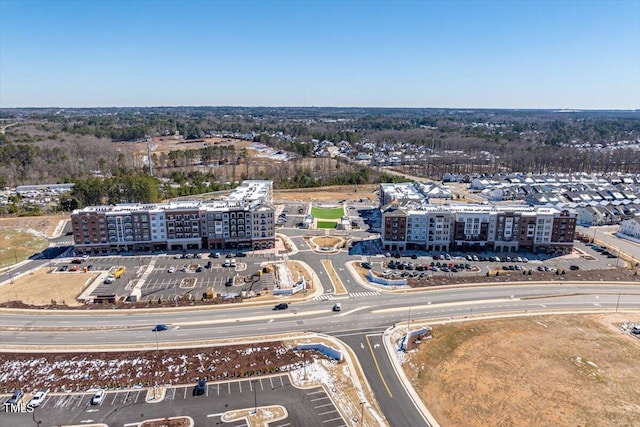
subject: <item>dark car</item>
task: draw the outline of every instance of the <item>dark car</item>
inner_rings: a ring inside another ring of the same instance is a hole
[[[201,272],[203,271],[203,267],[202,266],[198,266],[195,271],[197,272]]]
[[[18,389],[19,390],[14,390],[12,396],[4,403],[9,404],[16,404],[20,402],[24,395],[23,391]]]
[[[569,270],[576,271],[580,269],[579,266],[575,265],[571,265],[569,268],[571,269]]]
[[[418,255],[414,253],[414,254],[411,255],[411,258],[415,260],[416,259],[418,258]]]
[[[231,253],[226,254],[225,258],[226,257],[227,258],[231,258],[235,257],[235,254],[231,252]]]
[[[60,267],[60,271],[66,271],[68,270],[68,266],[66,265],[64,265]]]
[[[245,257],[247,256],[245,252],[239,252],[235,255],[238,257]]]
[[[372,268],[370,263],[368,262],[362,262],[362,264],[361,264],[364,269],[370,269]]]
[[[208,261],[205,265],[204,267],[208,269],[212,267],[212,265],[211,261]]]
[[[206,380],[202,379],[197,382],[197,383],[194,389],[193,394],[194,396],[198,396],[202,395],[206,393]]]
[[[151,330],[155,332],[160,331],[164,331],[168,330],[168,326],[165,324],[158,324]]]
[[[280,303],[276,305],[275,305],[273,309],[274,310],[284,310],[288,309],[288,304],[286,303]]]

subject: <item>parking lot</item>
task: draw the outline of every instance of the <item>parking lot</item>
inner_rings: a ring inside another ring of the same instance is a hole
[[[306,426],[313,425],[331,427],[347,426],[327,393],[320,387],[301,390],[292,385],[288,374],[266,377],[225,382],[207,383],[203,395],[195,396],[193,385],[171,387],[166,390],[165,398],[160,405],[144,403],[147,393],[146,389],[117,390],[108,391],[100,404],[91,405],[92,393],[73,393],[48,395],[33,415],[21,413],[2,413],[2,419],[12,426],[33,425],[33,419],[49,425],[58,425],[91,422],[103,422],[112,425],[132,425],[145,419],[188,414],[194,419],[196,425],[222,425],[221,417],[224,412],[273,405],[283,405],[287,410],[289,415],[286,419],[270,423],[269,426]],[[247,426],[246,421],[241,420],[224,425],[235,426]],[[4,402],[9,398],[5,396],[0,399],[0,406],[4,407]]]
[[[205,292],[231,297],[239,294],[243,291],[257,291],[273,287],[273,277],[269,274],[257,275],[262,269],[262,265],[274,258],[269,254],[246,254],[222,252],[214,253],[189,254],[187,259],[184,254],[170,255],[112,256],[93,256],[76,265],[70,260],[56,264],[56,271],[67,274],[71,268],[76,267],[81,271],[86,268],[95,272],[103,272],[96,287],[90,295],[95,296],[114,294],[128,296],[134,287],[139,287],[141,292],[140,301],[172,300],[178,296],[200,299]],[[125,267],[125,273],[111,283],[105,282],[108,273],[113,273],[117,267]],[[219,259],[213,256],[219,253]]]
[[[432,275],[462,276],[481,275],[497,271],[519,271],[523,272],[534,271],[583,271],[607,269],[625,266],[624,261],[605,255],[582,243],[576,241],[575,246],[577,250],[571,254],[560,256],[552,256],[544,254],[535,254],[523,252],[506,254],[498,252],[466,253],[457,252],[428,255],[419,251],[411,253],[385,253],[381,256],[367,258],[373,270],[386,277],[393,278],[422,278]]]

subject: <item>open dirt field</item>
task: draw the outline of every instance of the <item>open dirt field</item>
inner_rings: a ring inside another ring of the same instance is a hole
[[[640,377],[637,372],[640,358],[640,340],[621,332],[616,324],[640,321],[640,314],[604,314],[600,315],[566,315],[503,319],[433,326],[433,339],[425,341],[407,357],[404,368],[420,397],[443,427],[452,426],[640,426]]]
[[[58,225],[60,220],[69,219],[68,215],[53,215],[49,216],[27,217],[20,217],[4,218],[0,219],[0,268],[23,260],[47,247],[49,243],[46,238],[51,237],[53,233]]]
[[[53,299],[60,305],[64,303],[69,306],[77,306],[81,304],[76,301],[76,297],[82,292],[86,281],[96,277],[96,273],[91,274],[87,273],[48,273],[48,268],[41,268],[33,273],[26,275],[14,280],[14,284],[8,283],[0,287],[0,303],[5,303],[11,301],[21,301],[26,304],[39,306],[42,305],[49,305]]]
[[[273,197],[275,201],[302,201],[306,202],[311,201],[327,202],[331,201],[335,203],[340,200],[352,200],[367,199],[378,204],[379,199],[374,191],[378,189],[380,185],[372,184],[367,185],[339,186],[335,186],[316,188],[310,188],[290,190],[275,190]]]

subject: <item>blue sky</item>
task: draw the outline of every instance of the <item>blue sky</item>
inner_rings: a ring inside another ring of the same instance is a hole
[[[640,0],[576,1],[553,0],[451,1],[176,1],[100,0],[62,1],[0,0],[0,107],[75,106],[147,106],[170,105],[438,107],[465,108],[533,108],[640,109]]]

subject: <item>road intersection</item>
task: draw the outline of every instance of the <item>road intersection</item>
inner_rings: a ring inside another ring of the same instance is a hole
[[[489,286],[454,286],[430,289],[426,291],[393,293],[364,284],[348,265],[349,261],[361,261],[363,256],[349,254],[344,250],[334,253],[314,252],[296,230],[284,230],[296,247],[295,252],[287,257],[305,263],[315,272],[323,293],[304,302],[292,303],[287,311],[273,312],[270,306],[228,306],[211,309],[191,308],[133,311],[72,311],[40,312],[3,310],[0,325],[0,339],[6,350],[18,350],[27,346],[43,351],[53,351],[57,348],[90,350],[108,346],[125,349],[136,349],[187,345],[215,340],[251,340],[264,335],[313,333],[331,336],[340,340],[353,350],[380,407],[391,425],[429,425],[423,413],[414,403],[406,386],[396,375],[393,356],[385,351],[384,333],[390,328],[439,321],[457,321],[488,316],[530,315],[571,311],[587,312],[640,310],[640,290],[637,283],[566,281],[493,284]],[[331,259],[336,274],[348,293],[340,296],[334,294],[334,286],[321,261]],[[158,322],[170,325],[169,331],[159,334],[151,333],[151,326]],[[26,269],[49,262],[45,260],[35,260],[19,268]],[[343,312],[335,313],[331,309],[337,299],[343,304]]]

